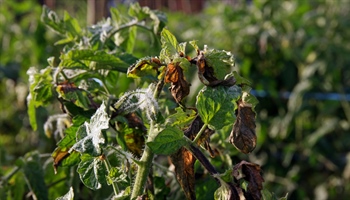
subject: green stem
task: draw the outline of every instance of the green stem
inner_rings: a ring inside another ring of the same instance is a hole
[[[117,196],[120,192],[120,191],[117,185],[114,181],[112,181],[112,185],[115,196]],[[111,166],[107,158],[106,157],[103,161],[107,170],[107,173],[110,174],[110,170]]]
[[[138,168],[133,188],[131,196],[131,199],[135,199],[139,196],[142,195],[147,179],[147,177],[149,173],[151,168],[154,155],[149,147],[146,145],[142,156],[139,162]],[[153,141],[154,137],[153,125],[153,121],[152,121],[147,141]]]
[[[206,128],[207,128],[208,124],[204,124],[196,136],[192,143],[195,144],[197,144],[198,140],[199,140],[201,135],[202,135],[202,132],[203,134]]]

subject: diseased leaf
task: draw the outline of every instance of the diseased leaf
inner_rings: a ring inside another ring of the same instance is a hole
[[[135,114],[137,113],[128,113],[123,117],[119,116],[116,120],[117,120],[116,124],[116,128],[118,132],[117,141],[125,150],[126,148],[131,152],[138,158],[140,157],[144,147],[145,141],[145,136],[147,132],[147,130],[143,123],[142,119]]]
[[[186,53],[181,51],[184,47],[182,44],[181,48],[176,38],[169,30],[165,29],[163,29],[161,33],[161,37],[162,49],[160,53],[160,59],[162,62],[169,63],[175,58],[179,57],[180,55],[180,53]]]
[[[218,50],[212,49],[208,50],[206,48],[203,52],[206,62],[208,66],[213,68],[213,74],[217,79],[222,80],[223,80],[227,73],[228,74],[231,70],[231,69],[234,65],[235,64],[233,56],[230,52],[222,50]]]
[[[59,83],[57,87],[56,88],[56,92],[57,90],[59,96],[58,97],[65,101],[71,102],[75,104],[77,106],[84,109],[86,111],[91,109],[97,107],[96,103],[93,100],[89,92],[85,90],[79,88],[74,85],[74,83]]]
[[[171,160],[175,167],[175,171],[176,177],[184,192],[187,200],[188,199],[192,200],[196,199],[195,186],[195,181],[194,164],[196,160],[192,153],[186,149],[182,147],[175,153],[170,156]]]
[[[178,64],[180,63],[172,64],[174,63],[170,63],[167,67],[167,71],[165,75],[164,82],[167,83],[171,82],[171,85],[170,90],[173,97],[177,103],[180,103],[182,99],[186,97],[189,93],[190,91],[189,86],[190,88],[190,84],[186,81],[184,76],[183,74],[183,70]]]
[[[263,177],[261,175],[261,169],[259,165],[252,163],[244,161],[241,161],[241,162],[235,165],[233,169],[233,175],[237,180],[242,179],[246,180],[248,183],[247,192],[246,190],[245,197],[248,199],[258,200],[262,199],[261,189],[262,190],[263,189],[263,185],[262,185],[264,181]]]
[[[244,196],[244,194],[241,188],[230,182],[226,182],[220,178],[217,179],[220,181],[220,187],[215,191],[214,195],[214,199],[217,200],[246,200],[246,198]]]
[[[56,198],[56,200],[74,200],[74,192],[72,187],[70,187],[70,189],[64,196]]]
[[[102,130],[107,129],[109,126],[109,119],[108,115],[105,110],[107,108],[103,102],[100,107],[96,112],[91,118],[90,123],[86,122],[82,125],[81,125],[76,134],[76,139],[77,141],[70,150],[69,152],[72,152],[73,150],[77,151],[81,153],[85,153],[89,154],[93,156],[98,156],[102,154],[101,144],[102,146],[105,142],[105,139],[102,133]]]
[[[136,64],[133,65],[129,67],[127,72],[127,76],[133,78],[137,78],[145,76],[150,76],[156,78],[158,74],[158,69],[161,65],[161,64],[158,58],[145,57],[137,61]]]
[[[241,100],[237,102],[238,104],[237,118],[230,135],[230,143],[234,145],[237,149],[243,153],[247,154],[251,152],[255,149],[256,145],[257,139],[255,132],[256,125],[255,124],[255,113],[252,109],[251,107],[247,106]]]
[[[210,50],[205,51],[201,51],[197,57],[198,76],[202,83],[209,86],[214,86],[221,85],[232,86],[236,83],[234,77],[230,77],[225,80],[225,77],[229,72],[231,68],[234,64],[233,56],[228,52],[224,51]]]
[[[77,171],[79,174],[81,180],[84,184],[84,185],[93,190],[96,190],[101,188],[103,183],[104,185],[106,182],[107,170],[103,162],[104,157],[102,156],[97,157],[91,156],[87,154],[83,154],[81,157],[81,161],[78,166]]]
[[[259,101],[257,99],[254,95],[250,94],[251,88],[250,86],[244,85],[242,88],[242,101],[243,101],[245,106],[250,107],[254,110],[255,106],[257,105]]]
[[[157,154],[168,155],[175,153],[178,149],[186,144],[186,141],[184,137],[183,139],[183,132],[177,128],[168,126],[165,129],[158,133],[158,134],[152,142],[148,142],[147,144],[153,152]]]
[[[205,124],[208,124],[210,129],[214,130],[218,130],[225,126],[233,124],[234,120],[236,119],[235,112],[236,106],[237,108],[236,101],[240,97],[241,93],[241,89],[237,86],[226,87],[224,86],[219,86],[217,87],[205,87],[201,90],[197,96],[196,108],[198,109],[198,113]]]

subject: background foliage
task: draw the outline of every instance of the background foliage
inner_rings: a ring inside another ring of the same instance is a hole
[[[207,44],[230,50],[236,55],[238,66],[242,75],[253,80],[253,87],[260,96],[258,108],[258,133],[260,147],[248,157],[252,160],[259,160],[263,167],[265,176],[266,187],[280,195],[287,191],[291,199],[327,199],[344,198],[349,195],[349,148],[347,144],[349,140],[349,98],[350,85],[349,80],[350,74],[349,63],[350,40],[349,8],[347,1],[254,1],[250,4],[241,3],[232,7],[220,4],[210,6],[201,14],[191,17],[191,23],[184,23],[185,19],[182,15],[170,16],[169,26],[178,31],[178,37],[185,39],[192,38],[199,38]]]
[[[288,195],[290,199],[341,199],[350,195],[350,156],[348,147],[350,122],[350,112],[349,97],[344,94],[350,93],[350,56],[350,19],[348,1],[253,1],[247,4],[241,3],[231,6],[220,4],[209,5],[202,13],[187,16],[177,13],[168,13],[168,28],[175,34],[179,41],[198,40],[200,48],[205,44],[211,47],[232,51],[236,57],[236,65],[243,77],[249,78],[252,82],[260,101],[257,109],[257,124],[258,148],[247,156],[239,154],[232,146],[222,150],[226,156],[230,156],[234,165],[238,160],[245,159],[262,165],[265,181],[264,187],[280,196]],[[26,71],[31,66],[46,67],[48,55],[58,55],[62,46],[51,46],[58,38],[40,23],[41,6],[33,1],[16,2],[0,0],[0,36],[1,40],[0,57],[1,100],[0,131],[0,176],[8,176],[17,158],[32,150],[36,150],[41,153],[50,152],[55,148],[55,142],[45,136],[42,127],[48,116],[57,106],[38,112],[38,131],[33,132],[29,125],[26,109],[25,98],[28,92]],[[13,181],[22,182],[16,189],[20,195],[28,191],[24,179],[17,175]],[[21,162],[34,165],[47,159],[49,155],[43,159],[36,151],[30,155],[38,160],[31,162]],[[58,197],[68,191],[59,183],[54,188],[60,188],[50,195]],[[145,53],[141,48],[135,55],[142,57]],[[221,138],[213,138],[211,142],[219,141]],[[202,180],[202,184],[210,184]],[[16,165],[22,165],[19,160]],[[0,185],[0,191],[5,189]],[[51,182],[59,180],[45,180]],[[92,194],[86,191],[87,196]]]

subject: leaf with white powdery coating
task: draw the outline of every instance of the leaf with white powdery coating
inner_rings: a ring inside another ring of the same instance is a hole
[[[105,139],[102,133],[102,130],[109,128],[109,119],[108,115],[105,111],[106,107],[104,103],[102,103],[100,107],[96,112],[91,118],[90,123],[86,122],[82,125],[80,127],[78,130],[76,135],[77,143],[73,145],[73,146],[70,150],[71,153],[73,150],[77,151],[81,153],[85,153],[89,154],[93,156],[98,156],[102,154],[102,150],[100,146],[104,144],[105,143]]]
[[[77,171],[79,173],[81,181],[89,188],[94,190],[102,188],[102,184],[106,184],[107,169],[106,168],[103,162],[103,158],[102,156],[98,157],[94,157],[87,154],[83,154],[81,157],[81,161],[78,166]]]

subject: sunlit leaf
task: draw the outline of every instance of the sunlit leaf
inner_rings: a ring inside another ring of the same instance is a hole
[[[167,123],[168,123],[172,126],[176,126],[181,129],[182,128],[187,125],[196,117],[196,113],[195,111],[191,109],[186,109],[184,112],[183,108],[179,107],[175,108],[175,110],[177,112],[167,117],[166,122]]]
[[[179,48],[179,44],[176,38],[169,30],[165,29],[163,29],[161,33],[161,36],[162,50],[160,54],[160,59],[166,61],[168,64],[171,60],[171,58],[178,54],[180,49]]]
[[[196,105],[199,114],[204,123],[209,125],[210,128],[214,130],[218,130],[227,125],[233,124],[236,118],[235,114],[235,110],[237,106],[235,102],[237,101],[241,94],[241,89],[236,86],[227,87],[223,86],[216,87],[205,87],[198,93]]]
[[[122,60],[118,57],[114,55],[106,53],[105,51],[98,51],[87,49],[84,49],[80,50],[71,50],[64,54],[60,55],[61,62],[59,65],[65,68],[70,68],[87,69],[94,70],[103,69],[114,70],[122,72],[126,72],[129,65]],[[95,63],[94,65],[89,64],[92,62],[96,62]]]
[[[177,128],[169,126],[160,132],[158,134],[154,140],[150,142],[146,143],[151,149],[154,153],[159,154],[165,155],[169,155],[176,152],[178,149],[186,144],[186,141],[184,137],[183,139],[183,132]]]
[[[234,61],[233,55],[229,52],[223,50],[219,50],[209,49],[211,50],[206,50],[203,52],[204,54],[205,59],[208,66],[212,67],[214,71],[214,75],[217,79],[221,80],[229,73],[235,62]]]
[[[75,37],[80,36],[82,31],[77,20],[77,19],[71,17],[68,12],[65,11],[63,20],[65,25],[66,32],[67,32],[72,36],[70,37]]]
[[[29,94],[27,97],[28,113],[31,125],[34,130],[36,130],[37,126],[36,121],[36,109],[37,107],[46,105],[52,100],[53,96],[53,79],[51,74],[52,72],[52,68],[50,67],[45,68],[47,69],[42,70],[39,72],[33,67],[31,67],[27,72],[29,79],[30,89]]]
[[[137,61],[136,64],[133,65],[129,67],[127,72],[127,76],[133,78],[137,78],[145,76],[157,77],[158,72],[158,68],[162,65],[161,64],[158,58],[145,57]]]

